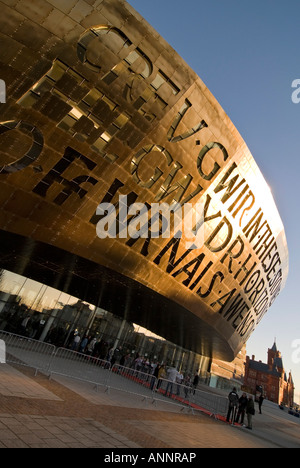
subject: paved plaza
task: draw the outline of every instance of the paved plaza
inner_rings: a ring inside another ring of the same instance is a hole
[[[64,377],[55,376],[50,381],[47,376],[39,373],[35,376],[34,371],[26,367],[0,364],[0,448],[85,448],[128,449],[145,448],[158,449],[235,448],[300,448],[300,420],[279,410],[277,406],[266,402],[263,408],[263,415],[255,415],[253,431],[224,423],[199,412],[182,411],[182,407],[167,401],[159,401],[154,404],[141,396],[114,389],[105,392],[105,388],[96,388],[92,384]]]

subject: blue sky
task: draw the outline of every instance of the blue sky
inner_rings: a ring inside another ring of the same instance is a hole
[[[300,0],[280,1],[276,0],[186,0],[128,0],[131,5],[154,27],[200,77],[225,110],[247,144],[271,189],[285,227],[290,256],[290,272],[286,287],[257,328],[247,344],[247,353],[266,363],[267,349],[272,346],[275,338],[287,372],[292,371],[296,389],[300,401],[300,364],[293,359],[292,343],[300,338],[299,296],[300,290],[298,267],[300,263],[299,232],[300,228],[299,212],[300,164],[300,104],[292,103],[292,82],[300,77],[300,29],[299,25]]]

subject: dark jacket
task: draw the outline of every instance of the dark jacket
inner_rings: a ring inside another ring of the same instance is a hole
[[[244,411],[246,409],[248,401],[248,399],[245,395],[245,397],[241,396],[239,400],[239,408]]]
[[[254,415],[255,413],[254,401],[249,399],[247,403],[247,405],[246,410],[247,414]]]
[[[234,391],[232,391],[228,396],[230,407],[236,407],[238,406],[239,398],[238,394]]]

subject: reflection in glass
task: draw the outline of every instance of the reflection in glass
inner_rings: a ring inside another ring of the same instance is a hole
[[[66,347],[81,352],[94,355],[102,359],[107,359],[133,367],[139,362],[148,373],[157,362],[175,366],[191,374],[200,369],[204,379],[207,379],[207,372],[210,366],[210,359],[203,357],[179,347],[137,324],[129,322],[101,308],[48,286],[5,270],[0,270],[0,330],[6,331],[53,344],[59,347]]]

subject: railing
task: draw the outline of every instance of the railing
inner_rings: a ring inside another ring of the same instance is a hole
[[[129,368],[116,364],[111,369],[109,382],[108,384],[109,390],[112,389],[122,391],[141,397],[143,401],[148,402],[154,402],[154,390],[157,383],[157,379],[152,375],[148,373],[137,370],[133,368]]]
[[[38,370],[47,372],[50,364],[56,352],[56,347],[53,345],[22,336],[3,331],[0,331],[0,339],[4,341],[6,346],[6,362],[34,368],[38,373]]]
[[[90,383],[96,387],[103,386],[107,392],[113,389],[140,396],[144,401],[153,403],[162,402],[179,406],[179,410],[190,409],[195,415],[195,411],[201,411],[217,418],[225,416],[228,409],[228,398],[211,393],[202,391],[189,385],[181,384],[164,379],[158,379],[151,374],[116,364],[112,366],[109,361],[99,359],[92,356],[64,348],[57,348],[53,345],[0,330],[0,340],[4,340],[6,347],[6,362],[22,366],[34,368],[36,372],[40,371],[51,377],[55,375],[62,376]]]
[[[78,380],[89,382],[93,384],[98,388],[98,386],[105,386],[107,389],[110,373],[110,369],[111,367],[110,362],[103,360],[84,354],[64,348],[58,348],[49,366],[48,371],[50,379],[54,375],[66,376]]]
[[[199,411],[206,413],[217,418],[225,416],[227,414],[228,406],[228,399],[224,397],[208,392],[205,392],[196,388],[191,385],[180,384],[176,382],[172,382],[166,379],[159,379],[154,389],[157,398],[161,399],[163,397],[170,399],[172,401],[189,408],[192,412]]]
[[[199,407],[203,409],[208,412],[210,416],[214,416],[217,420],[221,416],[225,417],[227,413],[228,409],[228,398],[208,392],[201,391],[195,388],[195,391],[191,392],[190,401],[190,405],[195,411]]]

